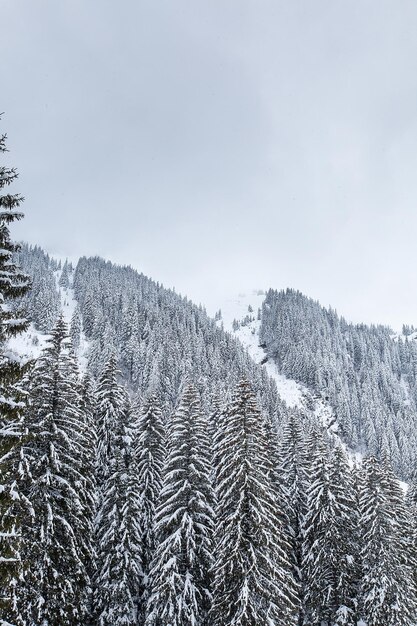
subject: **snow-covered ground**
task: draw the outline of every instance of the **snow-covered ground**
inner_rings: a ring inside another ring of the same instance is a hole
[[[223,324],[224,330],[232,333],[242,344],[256,363],[262,363],[268,373],[276,382],[279,394],[288,406],[301,408],[304,404],[305,389],[301,385],[279,373],[275,364],[271,359],[266,360],[265,351],[259,345],[260,320],[258,318],[258,311],[261,307],[266,294],[262,291],[255,290],[225,301],[220,308],[222,317],[218,322],[219,325]],[[232,325],[234,321],[239,323],[239,327],[235,331]],[[244,322],[247,317],[255,319]]]
[[[21,361],[25,362],[29,360],[38,358],[48,339],[48,335],[42,333],[36,330],[32,324],[31,324],[26,332],[10,339],[8,343],[8,348],[14,355],[18,356]]]
[[[240,294],[235,298],[226,301],[220,308],[222,316],[217,323],[222,324],[225,330],[232,333],[242,344],[256,363],[262,364],[270,376],[275,380],[280,398],[290,407],[304,408],[314,406],[313,411],[321,423],[332,433],[337,437],[337,425],[332,407],[323,399],[313,395],[308,388],[280,373],[273,359],[268,359],[264,350],[260,345],[259,333],[261,322],[258,318],[258,311],[262,306],[265,295],[262,291],[255,290],[244,294]],[[247,321],[247,315],[254,319]]]
[[[264,349],[259,344],[259,333],[261,322],[258,318],[258,309],[261,309],[265,294],[261,291],[255,290],[225,301],[220,308],[221,312],[221,319],[216,323],[223,325],[224,329],[238,338],[249,354],[256,362],[263,365],[271,377],[275,380],[280,398],[290,407],[306,408],[306,405],[313,406],[313,411],[321,424],[325,427],[327,431],[344,450],[351,467],[361,463],[363,456],[361,452],[352,450],[343,442],[338,433],[338,426],[333,408],[325,399],[312,394],[307,387],[279,373],[276,365],[271,359],[267,359]],[[408,488],[407,483],[399,481],[405,493]],[[409,340],[417,339],[417,332],[409,336]],[[254,318],[250,322],[244,320],[247,316]],[[238,327],[234,326],[234,322],[238,322]]]
[[[304,409],[308,406],[316,416],[319,422],[325,427],[327,431],[345,451],[351,466],[361,462],[363,455],[359,452],[353,451],[344,444],[338,433],[338,426],[333,408],[325,399],[314,394],[305,386],[281,374],[273,361],[267,358],[265,351],[259,344],[259,333],[261,322],[258,318],[258,309],[261,309],[265,294],[260,291],[255,290],[225,301],[220,308],[221,312],[221,318],[217,323],[223,325],[224,329],[238,338],[249,354],[258,364],[262,364],[270,376],[275,380],[280,397],[288,406]],[[254,319],[247,321],[247,315]]]

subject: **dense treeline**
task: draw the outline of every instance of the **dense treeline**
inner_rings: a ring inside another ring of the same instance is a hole
[[[20,532],[21,571],[13,589],[15,609],[6,617],[10,623],[25,625],[68,624],[185,626],[195,625],[356,625],[361,619],[369,626],[412,626],[417,616],[415,487],[406,500],[387,459],[366,458],[361,467],[351,468],[341,446],[333,447],[318,428],[306,431],[295,413],[286,419],[279,438],[273,421],[260,411],[249,381],[237,382],[229,399],[216,398],[211,417],[203,411],[199,392],[191,379],[184,386],[175,409],[164,414],[158,392],[149,395],[142,404],[133,403],[121,383],[115,358],[110,357],[95,384],[89,377],[80,379],[64,320],[59,319],[46,347],[24,383],[28,396],[23,425],[29,436],[22,439],[13,466],[25,516]]]
[[[180,626],[415,626],[417,615],[417,481],[411,482],[406,499],[391,467],[392,445],[379,446],[379,457],[367,456],[360,466],[351,466],[342,447],[310,415],[287,410],[262,368],[252,363],[242,348],[199,308],[128,268],[117,267],[98,259],[81,259],[74,274],[68,262],[61,270],[37,249],[24,248],[25,267],[47,277],[55,295],[43,302],[34,293],[32,314],[50,305],[54,326],[37,361],[24,366],[8,351],[7,340],[27,328],[28,321],[13,303],[31,305],[28,278],[16,264],[17,249],[10,239],[9,224],[20,217],[18,195],[0,195],[0,624],[4,626]],[[69,330],[62,315],[57,315],[57,285],[67,291],[73,280],[78,302]],[[81,377],[76,352],[85,336],[91,345],[86,373]],[[15,180],[15,170],[0,169],[1,188]],[[273,341],[274,326],[271,322],[269,337],[264,325],[265,342]],[[333,370],[317,369],[320,377],[332,377]],[[330,390],[318,380],[317,389]],[[334,325],[345,325],[334,316]]]
[[[117,356],[123,377],[131,389],[141,397],[157,389],[164,405],[171,410],[177,403],[183,380],[191,374],[201,395],[204,408],[208,410],[209,399],[228,390],[242,377],[248,378],[259,395],[258,399],[262,406],[272,414],[283,415],[287,411],[277,393],[276,387],[263,368],[253,362],[237,340],[217,326],[216,322],[208,316],[204,310],[172,291],[165,288],[129,267],[121,267],[97,258],[80,258],[74,273],[73,284],[75,296],[79,306],[83,330],[90,343],[88,368],[95,376],[102,367],[105,360],[113,353]],[[81,328],[78,316],[74,322],[79,330],[70,334],[76,342]]]
[[[368,452],[379,457],[385,454],[389,455],[396,471],[406,479],[411,477],[415,469],[415,457],[417,445],[417,342],[407,336],[394,340],[392,330],[383,326],[356,325],[348,323],[331,309],[327,310],[318,303],[293,290],[282,291],[269,290],[263,304],[260,337],[269,357],[275,360],[281,372],[305,384],[326,398],[334,408],[340,435],[352,448]]]

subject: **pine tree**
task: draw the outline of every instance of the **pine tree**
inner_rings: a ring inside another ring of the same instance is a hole
[[[33,625],[56,624],[72,626],[85,624],[90,588],[86,562],[92,558],[91,537],[91,511],[86,505],[91,484],[84,474],[87,442],[79,392],[78,372],[72,354],[64,320],[60,317],[55,328],[30,377],[29,384],[29,404],[26,414],[26,425],[30,435],[24,444],[23,450],[29,469],[22,487],[25,496],[31,504],[31,516],[22,527],[22,557],[25,564],[24,578],[19,589],[19,614],[24,619],[23,623]]]
[[[279,474],[284,496],[283,499],[289,524],[290,541],[292,548],[293,555],[291,559],[295,566],[294,574],[301,585],[302,569],[302,529],[306,506],[307,474],[307,466],[304,449],[304,440],[298,415],[292,410],[284,425],[281,440]]]
[[[78,304],[75,309],[71,319],[70,332],[71,340],[74,351],[77,355],[78,349],[79,351],[81,337],[82,325],[81,313]]]
[[[80,405],[83,416],[83,430],[82,434],[85,441],[85,452],[83,456],[83,464],[81,472],[86,482],[86,487],[80,494],[82,500],[82,504],[88,518],[91,522],[89,530],[89,535],[84,542],[87,548],[85,555],[86,568],[92,589],[90,594],[88,611],[90,616],[92,612],[93,590],[94,585],[95,567],[97,552],[96,547],[95,522],[97,514],[97,494],[98,490],[97,479],[97,427],[95,406],[96,402],[95,387],[95,383],[88,371],[83,377],[80,387]]]
[[[97,433],[97,460],[96,467],[97,483],[99,487],[99,492],[109,474],[109,463],[112,456],[114,434],[116,433],[118,423],[121,418],[121,413],[125,400],[125,396],[123,390],[117,380],[119,374],[115,357],[113,354],[107,362],[100,376],[97,384],[96,395],[95,413]]]
[[[416,618],[416,600],[412,576],[409,568],[404,563],[403,545],[398,535],[394,508],[386,489],[386,476],[375,457],[368,457],[363,463],[362,493],[360,497],[361,531],[363,548],[361,557],[363,572],[360,593],[360,606],[363,618],[368,626],[413,626]]]
[[[417,590],[417,475],[414,471],[407,493],[406,504],[410,521],[411,529],[408,537],[409,545],[408,549],[409,561],[412,568],[414,584],[415,589]]]
[[[69,281],[68,270],[68,264],[67,260],[66,260],[63,266],[61,274],[59,281],[59,286],[65,288],[63,289],[68,289],[70,285]]]
[[[347,462],[340,447],[333,451],[331,457],[321,436],[317,434],[316,444],[312,459],[310,485],[307,493],[306,514],[304,525],[303,568],[303,581],[305,590],[304,605],[304,624],[313,625],[321,623],[332,624],[356,625],[356,580],[355,573],[357,564],[354,541],[354,532],[357,525],[354,495],[352,491],[352,482]]]
[[[337,446],[332,452],[329,465],[331,493],[333,494],[334,518],[332,539],[333,547],[330,557],[332,559],[331,566],[333,570],[334,584],[332,591],[332,600],[331,604],[332,618],[335,624],[347,626],[356,626],[357,620],[357,592],[359,572],[358,531],[359,518],[357,504],[358,495],[355,490],[356,484],[348,465],[346,456],[341,447]]]
[[[142,576],[139,591],[138,612],[141,617],[139,621],[143,622],[149,594],[149,585],[150,565],[154,557],[156,548],[155,529],[155,513],[162,485],[162,473],[166,453],[165,444],[166,438],[159,401],[156,395],[151,395],[145,402],[137,420],[137,441],[136,446],[137,468],[137,480],[139,492],[139,516],[138,520],[141,536],[141,554]]]
[[[111,436],[107,459],[108,465],[107,477],[103,487],[100,507],[97,518],[97,571],[95,583],[94,606],[94,615],[99,626],[133,626],[137,624],[136,599],[141,578],[139,510],[139,497],[137,479],[137,469],[134,456],[134,444],[135,432],[130,404],[127,394],[121,392],[123,396],[123,405],[118,407],[119,419],[113,426],[114,430]]]
[[[15,506],[19,498],[15,460],[19,457],[18,448],[22,433],[22,411],[24,404],[19,384],[24,373],[24,369],[18,360],[11,355],[7,348],[8,339],[24,331],[29,325],[23,314],[12,307],[12,302],[23,296],[29,290],[29,278],[20,271],[13,260],[13,256],[20,248],[10,240],[9,225],[19,220],[24,216],[18,209],[23,199],[19,194],[0,194],[0,615],[8,616],[11,609],[11,595],[9,591],[15,586],[19,568],[19,546],[18,529]],[[0,191],[11,184],[18,177],[15,169],[0,165]],[[6,152],[6,135],[0,135],[0,155]]]
[[[259,624],[268,624],[276,626],[288,626],[295,623],[298,609],[297,587],[293,576],[289,555],[290,550],[277,508],[276,492],[274,488],[262,417],[256,405],[256,400],[248,382],[242,381],[236,386],[230,406],[219,422],[220,435],[216,437],[217,479],[216,492],[218,500],[214,574],[215,578],[212,617],[212,623],[218,626],[255,626]]]
[[[210,607],[211,587],[210,573],[212,560],[213,496],[209,479],[210,472],[207,427],[207,421],[201,411],[199,397],[194,387],[190,385],[185,389],[179,406],[172,419],[169,440],[169,455],[164,471],[163,483],[156,515],[156,533],[157,547],[151,570],[151,593],[148,604],[146,626],[183,626],[190,624],[209,625],[208,612]]]

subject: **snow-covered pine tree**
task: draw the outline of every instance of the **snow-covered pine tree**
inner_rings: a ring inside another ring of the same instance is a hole
[[[217,482],[216,489],[217,501],[216,536],[214,573],[215,577],[211,623],[217,626],[255,626],[259,624],[278,626],[289,626],[296,623],[298,608],[297,588],[289,558],[290,551],[277,507],[276,494],[273,483],[262,416],[256,405],[256,399],[247,381],[241,381],[236,387],[229,407],[219,421],[220,434],[216,436]]]
[[[86,372],[81,381],[80,390],[81,402],[80,404],[83,415],[83,436],[85,440],[85,453],[83,457],[83,466],[81,472],[86,482],[86,489],[81,492],[82,503],[87,516],[91,520],[90,535],[85,543],[88,550],[86,553],[86,566],[89,579],[93,588],[94,584],[96,556],[96,548],[95,523],[97,511],[97,494],[98,490],[97,481],[97,423],[95,417],[95,404],[96,400],[95,391],[95,383],[90,374]],[[92,588],[89,600],[89,614],[92,615],[93,590]]]
[[[116,357],[112,355],[105,365],[97,383],[96,393],[95,414],[97,433],[97,461],[96,472],[99,495],[100,493],[100,488],[109,475],[109,461],[112,457],[113,441],[125,402],[125,394],[117,379],[119,374],[117,367]]]
[[[412,568],[415,589],[417,589],[417,475],[415,471],[408,488],[406,500],[406,504],[410,518],[411,526],[411,531],[409,537],[409,558]]]
[[[138,596],[138,605],[139,623],[143,623],[145,616],[147,603],[149,595],[149,583],[150,565],[154,557],[156,545],[155,534],[155,513],[162,485],[162,475],[166,451],[166,437],[159,400],[153,393],[144,403],[142,409],[138,411],[136,448],[137,468],[137,479],[139,494],[139,516],[138,520],[141,536],[141,557],[142,573]]]
[[[137,623],[136,601],[141,578],[139,512],[139,496],[137,478],[137,470],[134,452],[135,426],[129,399],[126,392],[119,392],[123,397],[123,405],[118,408],[118,421],[111,426],[115,429],[111,435],[107,458],[108,468],[107,476],[102,490],[100,506],[97,517],[97,573],[95,579],[94,604],[93,614],[98,626],[135,626]]]
[[[194,624],[204,626],[211,624],[208,616],[211,598],[211,579],[213,518],[213,496],[209,478],[210,474],[207,421],[201,410],[197,390],[189,384],[184,392],[177,410],[172,418],[169,435],[169,455],[164,471],[163,483],[156,515],[156,533],[157,547],[151,570],[151,594],[149,599],[146,626],[182,626]]]
[[[68,268],[68,261],[66,260],[63,266],[61,274],[59,281],[59,286],[63,287],[64,289],[68,289],[70,285],[69,281]]]
[[[31,503],[32,515],[22,526],[22,557],[25,567],[24,576],[19,588],[19,614],[23,623],[32,625],[55,624],[73,626],[85,624],[89,601],[90,585],[86,561],[92,558],[91,539],[91,510],[86,505],[91,484],[84,475],[87,441],[85,435],[84,417],[81,410],[78,375],[64,320],[60,317],[29,379],[29,405],[26,411],[26,426],[30,435],[24,442],[23,453],[31,470],[22,485],[23,494]]]
[[[357,525],[354,495],[351,491],[352,483],[348,466],[342,450],[336,447],[330,458],[328,449],[320,433],[316,433],[316,442],[312,457],[310,483],[307,494],[306,513],[303,530],[304,540],[303,546],[304,624],[310,626],[323,623],[327,625],[342,624],[352,626],[356,625],[355,549],[354,542],[354,531]]]
[[[386,454],[381,461],[381,469],[383,477],[383,484],[385,493],[390,502],[393,515],[392,519],[393,523],[393,529],[401,545],[401,552],[403,559],[403,566],[408,569],[413,573],[417,564],[413,544],[413,527],[412,516],[409,505],[407,505],[403,490],[398,480],[394,474],[389,457]],[[411,485],[410,494],[410,499],[412,499],[412,487]]]
[[[291,560],[295,566],[294,575],[301,585],[302,565],[302,528],[306,505],[306,494],[308,482],[307,477],[307,465],[304,447],[304,440],[299,418],[295,411],[291,411],[283,427],[279,457],[280,461],[279,468],[280,481],[284,496],[283,501],[289,524],[289,536],[293,554]]]
[[[363,461],[363,474],[361,482],[360,511],[361,516],[360,529],[362,540],[362,552],[361,556],[362,574],[360,590],[360,604],[361,616],[368,626],[413,626],[416,620],[416,602],[414,586],[409,568],[404,566],[403,544],[398,535],[394,508],[385,487],[386,477],[378,461],[372,456]]]
[[[12,307],[12,302],[25,294],[29,288],[29,278],[13,263],[13,256],[19,247],[11,241],[9,225],[23,217],[19,207],[23,199],[20,195],[8,193],[0,196],[0,616],[7,617],[11,601],[9,591],[14,584],[19,566],[18,533],[14,508],[18,495],[16,466],[14,462],[21,435],[21,418],[23,405],[22,396],[19,387],[24,371],[19,361],[12,356],[7,348],[8,339],[24,331],[27,327],[28,323],[23,314]],[[11,184],[18,177],[15,169],[0,164],[0,191]],[[6,135],[0,135],[0,156],[6,152]]]
[[[81,335],[82,327],[82,321],[81,314],[78,304],[74,310],[71,320],[70,329],[70,333],[72,345],[75,353],[77,354],[80,346]]]
[[[358,534],[359,518],[357,503],[359,495],[354,491],[357,486],[348,464],[346,456],[341,446],[337,446],[332,451],[330,459],[330,480],[331,492],[334,497],[334,522],[332,529],[333,550],[329,556],[335,580],[331,601],[332,619],[337,626],[356,626],[358,614],[357,609],[357,600],[359,569],[359,554],[358,550],[359,538]]]

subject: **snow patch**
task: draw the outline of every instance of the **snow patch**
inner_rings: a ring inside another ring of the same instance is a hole
[[[221,307],[221,318],[217,322],[219,326],[223,325],[223,329],[234,335],[241,343],[255,362],[263,365],[270,377],[275,380],[280,398],[289,406],[302,408],[304,404],[305,388],[293,380],[289,379],[279,372],[276,365],[271,359],[267,359],[264,349],[259,344],[259,334],[261,322],[258,318],[258,312],[262,307],[265,296],[265,292],[261,290],[254,290],[248,293],[241,293],[236,298],[225,301]]]

